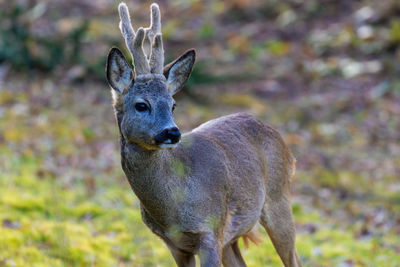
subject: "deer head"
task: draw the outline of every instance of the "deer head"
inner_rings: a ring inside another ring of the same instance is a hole
[[[112,89],[113,103],[122,137],[128,142],[148,150],[155,150],[163,148],[174,148],[180,140],[180,132],[174,121],[173,114],[175,106],[173,95],[180,91],[190,75],[195,59],[195,50],[189,50],[173,62],[164,67],[164,53],[162,40],[160,11],[158,5],[154,3],[151,6],[151,22],[148,28],[140,28],[135,32],[132,26],[128,9],[125,3],[120,3],[119,8],[120,22],[119,26],[133,60],[134,72],[120,50],[114,47],[109,52],[107,61],[106,74],[108,82]]]

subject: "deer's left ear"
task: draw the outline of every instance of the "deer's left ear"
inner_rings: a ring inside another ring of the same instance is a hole
[[[192,71],[193,66],[195,61],[195,50],[191,49],[186,52],[176,60],[169,64],[164,67],[164,75],[167,80],[167,88],[170,94],[173,95],[180,91],[185,83],[188,79]]]

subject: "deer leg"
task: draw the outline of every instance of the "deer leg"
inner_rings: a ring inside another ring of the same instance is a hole
[[[295,228],[292,215],[291,203],[289,199],[283,196],[278,199],[269,199],[267,195],[267,199],[260,218],[260,222],[267,232],[272,241],[273,244],[282,261],[286,267],[302,267],[301,263],[295,247]]]
[[[222,262],[225,267],[246,267],[246,264],[243,259],[238,246],[238,241],[235,241],[233,244],[225,246],[223,250],[222,258]]]
[[[198,254],[200,259],[201,267],[220,267],[221,265],[221,247],[219,243],[220,243],[213,233],[204,233],[200,239],[200,243],[199,250]]]
[[[175,261],[178,267],[196,267],[194,254],[188,253],[185,252],[168,246],[169,249],[174,258]]]
[[[239,266],[246,267],[246,264],[242,256],[239,248],[238,241],[236,241],[236,242],[232,244],[232,247],[233,251],[235,254],[238,261],[241,265]]]

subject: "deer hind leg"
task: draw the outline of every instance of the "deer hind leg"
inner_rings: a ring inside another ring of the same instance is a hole
[[[283,195],[280,199],[269,199],[267,195],[267,199],[262,211],[262,214],[260,218],[260,222],[267,232],[274,246],[282,261],[286,267],[298,267],[302,266],[295,247],[295,228],[292,216],[291,201]]]
[[[225,246],[223,250],[222,258],[222,262],[225,267],[246,267],[246,264],[240,252],[238,244],[238,241],[235,241],[233,244]]]

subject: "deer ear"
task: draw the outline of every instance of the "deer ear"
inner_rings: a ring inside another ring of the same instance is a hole
[[[124,92],[124,90],[128,89],[133,79],[133,74],[132,69],[119,49],[115,47],[113,47],[108,54],[106,70],[107,81],[112,88],[120,94]]]
[[[180,91],[185,83],[188,79],[192,71],[193,66],[195,61],[195,50],[191,49],[186,52],[177,59],[164,67],[164,75],[167,80],[167,88],[170,94],[173,95]]]

